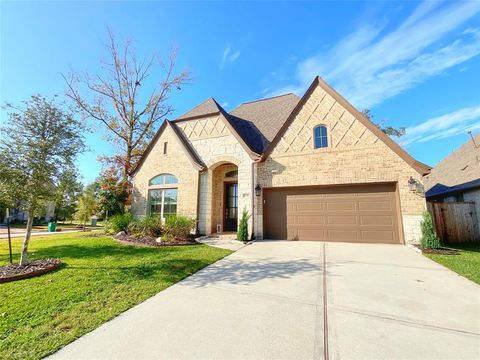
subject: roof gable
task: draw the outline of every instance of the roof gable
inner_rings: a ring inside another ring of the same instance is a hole
[[[431,189],[437,185],[442,185],[448,188],[476,180],[480,179],[480,132],[471,139],[454,151],[434,167],[429,175],[425,177],[424,181],[426,190]]]
[[[212,114],[217,113],[221,110],[220,109],[218,104],[213,98],[209,98],[203,102],[187,112],[176,119],[178,120],[182,120],[194,118]]]
[[[380,140],[386,144],[390,149],[400,157],[409,165],[420,174],[424,174],[428,172],[430,167],[422,163],[417,161],[412,157],[402,148],[361,113],[356,109],[350,103],[319,77],[317,76],[309,87],[304,95],[295,107],[288,118],[278,132],[275,137],[262,155],[262,161],[264,161],[272,152],[309,98],[318,86],[328,94],[340,105]]]
[[[193,150],[188,143],[183,137],[179,131],[174,124],[168,120],[165,120],[146,149],[145,150],[136,166],[130,173],[131,176],[135,175],[141,167],[158,140],[166,129],[167,127],[171,128],[174,134],[185,153],[194,167],[196,167],[199,171],[203,171],[206,167]]]

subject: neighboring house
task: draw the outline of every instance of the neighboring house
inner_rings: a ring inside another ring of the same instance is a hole
[[[430,174],[424,177],[424,183],[426,191],[426,196],[429,201],[445,202],[474,202],[478,221],[480,224],[480,133],[478,133],[467,142],[444,159],[433,169]]]
[[[28,218],[28,212],[23,210],[19,207],[15,208],[9,208],[9,214],[12,221],[27,222]],[[55,215],[55,203],[51,201],[46,203],[45,208],[39,218],[44,218],[46,222],[50,221]],[[0,223],[6,223],[6,212],[0,214]]]
[[[235,231],[243,208],[253,215],[250,219],[249,230],[256,239],[288,239],[355,242],[412,243],[419,241],[421,215],[426,207],[425,198],[409,189],[410,177],[419,182],[430,167],[415,160],[321,79],[317,76],[303,97],[290,94],[244,103],[228,113],[213,99],[209,99],[173,121],[165,121],[153,139],[133,173],[133,195],[132,212],[138,217],[152,212],[164,216],[177,213],[197,218],[198,231],[204,234]]]

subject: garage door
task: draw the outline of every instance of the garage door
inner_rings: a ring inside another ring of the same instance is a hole
[[[264,238],[271,239],[305,240],[322,241],[376,243],[388,243],[397,244],[402,243],[399,232],[398,215],[395,184],[371,184],[373,185],[325,187],[276,188],[264,189]]]

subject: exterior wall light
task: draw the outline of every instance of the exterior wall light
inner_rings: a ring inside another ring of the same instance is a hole
[[[408,181],[408,187],[410,191],[416,193],[416,194],[424,196],[425,193],[423,185],[418,181],[410,177]]]
[[[255,194],[258,198],[261,194],[261,186],[258,184],[257,184],[254,190],[255,190]]]

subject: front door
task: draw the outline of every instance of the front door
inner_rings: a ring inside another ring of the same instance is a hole
[[[225,210],[224,227],[224,231],[237,231],[238,204],[238,183],[225,183]]]

